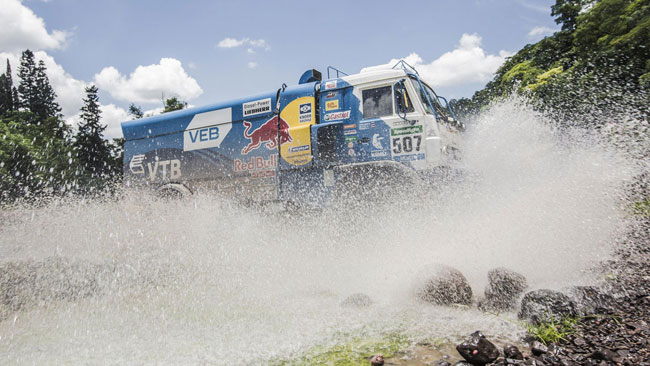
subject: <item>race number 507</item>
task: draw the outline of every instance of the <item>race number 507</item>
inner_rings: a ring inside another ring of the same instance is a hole
[[[392,145],[393,153],[395,154],[415,152],[419,152],[420,151],[422,136],[420,135],[414,135],[412,136],[396,137],[392,139]]]

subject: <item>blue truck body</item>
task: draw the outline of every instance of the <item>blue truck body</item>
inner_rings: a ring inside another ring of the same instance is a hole
[[[323,81],[316,70],[307,71],[300,79],[299,84],[252,96],[195,108],[186,109],[122,123],[125,140],[124,157],[124,172],[127,185],[147,185],[159,190],[179,190],[186,194],[202,190],[215,190],[247,200],[286,200],[313,205],[321,205],[331,201],[339,180],[347,171],[369,166],[386,167],[408,174],[426,171],[438,166],[448,164],[450,159],[458,156],[459,146],[457,135],[461,125],[454,119],[452,110],[440,103],[435,93],[430,96],[414,70],[403,68],[333,78]]]

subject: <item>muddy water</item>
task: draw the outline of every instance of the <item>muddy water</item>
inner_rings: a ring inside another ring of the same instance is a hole
[[[430,340],[452,342],[479,328],[491,338],[503,341],[517,339],[523,331],[513,314],[484,314],[472,308],[428,306],[411,299],[411,282],[421,267],[436,261],[461,269],[472,285],[475,295],[481,295],[489,268],[504,266],[526,275],[532,287],[558,287],[597,280],[589,269],[607,256],[624,219],[619,200],[621,186],[634,172],[630,162],[582,135],[559,137],[543,118],[516,102],[507,102],[491,110],[468,132],[463,179],[382,202],[348,201],[337,207],[314,212],[285,212],[240,206],[218,197],[200,195],[184,201],[162,202],[138,192],[129,192],[117,201],[68,201],[49,204],[44,207],[4,210],[0,238],[1,262],[39,260],[54,257],[111,269],[100,284],[97,294],[72,301],[57,299],[37,302],[24,310],[12,312],[0,323],[0,362],[5,365],[49,364],[191,365],[262,364],[273,358],[295,357],[315,345],[336,345],[351,336],[373,336],[398,333],[407,335],[415,343]],[[365,292],[375,303],[366,309],[341,308],[340,302],[354,292]]]

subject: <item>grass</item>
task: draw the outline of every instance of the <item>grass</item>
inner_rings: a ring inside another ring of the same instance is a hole
[[[637,201],[633,203],[632,204],[632,210],[635,215],[637,215],[645,217],[650,217],[650,198],[646,198],[648,199]]]
[[[400,350],[403,350],[410,346],[410,342],[406,336],[398,334],[390,334],[388,335],[374,338],[360,337],[356,337],[349,339],[346,343],[330,346],[317,346],[310,349],[304,354],[298,358],[285,360],[276,360],[270,363],[272,366],[299,366],[316,365],[339,366],[367,366],[369,363],[369,358],[378,353],[382,353],[386,357],[390,357]]]
[[[544,344],[555,343],[561,341],[565,341],[567,336],[575,333],[575,327],[581,319],[573,317],[565,317],[560,320],[556,320],[551,317],[551,321],[541,323],[536,325],[530,324],[527,325],[528,333]]]

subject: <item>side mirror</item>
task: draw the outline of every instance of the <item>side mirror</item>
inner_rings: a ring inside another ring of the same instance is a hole
[[[395,94],[395,102],[398,116],[407,122],[406,114],[409,108],[407,95],[406,92],[406,88],[404,84],[405,79],[402,79],[394,84],[393,87]]]

